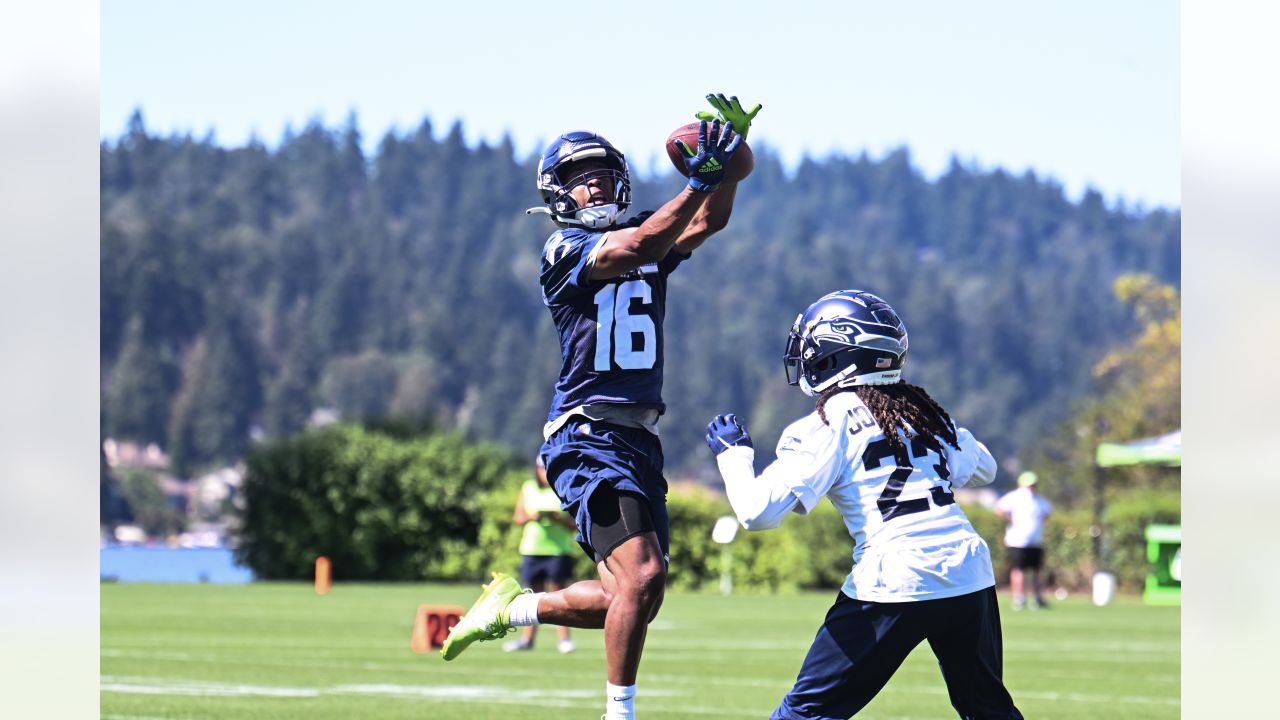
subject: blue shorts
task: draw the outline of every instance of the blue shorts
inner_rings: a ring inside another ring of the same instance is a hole
[[[1043,568],[1043,559],[1044,553],[1042,547],[1009,547],[1010,568],[1037,570]]]
[[[538,556],[532,555],[524,555],[522,559],[520,574],[522,586],[530,586],[538,583],[549,582],[564,587],[572,577],[574,564],[571,556],[567,555]]]
[[[598,562],[614,548],[598,548],[592,544],[591,531],[594,526],[588,502],[593,493],[602,486],[619,493],[628,492],[637,494],[647,501],[653,527],[665,559],[669,557],[669,522],[666,505],[667,484],[663,474],[664,459],[659,438],[646,430],[593,421],[579,416],[570,419],[545,442],[540,452],[550,483],[561,501],[562,508],[574,516],[578,527],[577,541],[590,558]]]
[[[1002,681],[1002,643],[998,607],[994,587],[975,592],[950,598],[898,603],[878,603],[851,599],[841,591],[829,611],[803,663],[795,685],[771,716],[771,720],[829,720],[850,718],[874,698],[913,649],[926,639],[937,658],[952,704],[962,718],[1023,720]]]

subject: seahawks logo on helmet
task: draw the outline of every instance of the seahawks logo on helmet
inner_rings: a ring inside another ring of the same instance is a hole
[[[543,212],[550,215],[557,225],[602,229],[615,225],[619,216],[629,207],[631,200],[629,169],[624,155],[599,134],[583,131],[575,131],[559,136],[548,146],[539,162],[535,184],[541,194],[544,207],[530,208],[527,213]],[[589,207],[579,207],[571,192],[572,188],[597,178],[603,178],[614,187],[614,203]],[[596,157],[605,163],[606,168],[582,174],[568,172],[570,163]]]
[[[784,365],[789,385],[797,385],[808,395],[815,396],[832,387],[899,383],[908,347],[907,331],[897,314],[884,300],[870,293],[857,290],[842,290],[823,296],[798,316],[790,331],[784,355]]]

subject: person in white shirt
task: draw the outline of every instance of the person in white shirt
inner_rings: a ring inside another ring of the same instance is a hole
[[[1035,607],[1043,609],[1049,607],[1043,597],[1040,581],[1040,572],[1044,562],[1043,539],[1044,522],[1051,512],[1053,506],[1036,492],[1038,477],[1033,471],[1026,471],[1019,475],[1017,489],[1002,496],[996,503],[995,511],[1009,523],[1003,539],[1010,552],[1010,581],[1013,597],[1013,609],[1020,610],[1026,606],[1025,578],[1029,576]]]
[[[825,496],[838,509],[854,542],[853,567],[810,648],[794,684],[770,718],[850,718],[875,697],[914,647],[926,639],[938,660],[952,705],[962,718],[1023,718],[1002,681],[1002,639],[989,550],[954,499],[952,488],[990,484],[995,478],[997,464],[987,448],[953,420],[923,389],[900,381],[908,343],[906,329],[890,306],[874,294],[847,289],[823,296],[798,317],[790,333],[784,358],[788,382],[817,399],[815,411],[787,427],[777,445],[776,459],[757,477],[751,436],[733,414],[719,415],[709,423],[706,439],[716,457],[734,513],[748,531],[774,528],[792,513],[808,515]]]

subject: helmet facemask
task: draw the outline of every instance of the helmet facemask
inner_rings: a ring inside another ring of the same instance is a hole
[[[789,334],[786,347],[784,351],[784,369],[789,385],[796,386],[803,380],[804,374],[801,364],[801,355],[802,337],[800,330],[803,314],[797,316],[797,317]]]
[[[632,201],[628,167],[624,156],[599,136],[588,133],[571,133],[560,138],[549,147],[539,166],[537,185],[546,207],[546,211],[559,226],[578,226],[593,229],[603,229],[613,226]],[[572,189],[594,180],[600,181],[613,190],[613,201],[583,208],[573,196]],[[573,172],[573,165],[586,159],[597,159],[607,167],[582,172]]]
[[[614,225],[620,213],[629,203],[630,190],[629,181],[623,173],[613,168],[606,168],[576,174],[563,182],[559,182],[559,173],[553,172],[554,189],[548,203],[557,222],[579,225],[594,229],[606,228]],[[612,189],[613,202],[585,207],[581,207],[573,195],[573,189],[597,179]]]

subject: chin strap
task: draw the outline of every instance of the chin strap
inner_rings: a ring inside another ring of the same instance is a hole
[[[555,222],[562,225],[573,225],[595,230],[613,227],[616,223],[620,211],[616,204],[610,204],[576,211],[572,217],[557,215],[547,207],[533,207],[525,210],[525,215],[542,214],[550,215]]]
[[[575,221],[586,227],[593,229],[600,229],[612,227],[615,223],[619,214],[619,209],[616,203],[580,209],[575,214]]]
[[[838,383],[841,387],[850,387],[858,385],[885,385],[899,383],[901,380],[902,369],[865,374],[849,380],[843,380]]]
[[[806,377],[802,376],[799,384],[802,392],[811,397],[816,397],[832,387],[842,387],[846,388],[864,385],[886,385],[901,382],[902,369],[868,373],[849,378],[849,374],[856,370],[852,367],[830,379],[825,383],[816,388],[810,385]]]

